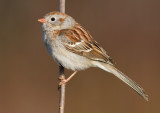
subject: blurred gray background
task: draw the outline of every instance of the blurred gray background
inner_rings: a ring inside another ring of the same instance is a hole
[[[160,112],[160,81],[160,18],[160,0],[66,0],[66,13],[73,17],[87,29],[89,30],[92,35],[103,47],[115,61],[117,67],[143,87],[149,96],[149,102],[147,102],[130,88],[115,77],[104,71],[96,68],[92,68],[78,73],[67,85],[66,94],[66,98],[65,113],[156,113]],[[58,66],[47,53],[42,41],[42,33],[41,24],[37,22],[37,19],[42,17],[49,12],[58,10],[59,6],[59,0],[0,0],[0,79],[0,113],[58,113],[59,93],[57,89],[58,83]],[[66,76],[70,75],[71,71],[66,70]]]

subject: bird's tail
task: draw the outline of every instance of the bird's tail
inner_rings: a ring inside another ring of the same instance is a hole
[[[102,69],[106,71],[111,73],[117,77],[132,88],[140,95],[147,101],[148,101],[148,95],[144,92],[143,88],[140,87],[136,82],[132,80],[127,76],[113,66],[109,64],[103,63],[97,63],[97,66]]]

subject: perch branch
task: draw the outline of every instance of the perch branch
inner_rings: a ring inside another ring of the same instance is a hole
[[[65,0],[60,0],[60,12],[65,13]]]
[[[65,84],[62,84],[60,87],[60,95],[59,99],[60,97],[59,102],[59,113],[64,113],[64,109],[65,99]],[[61,80],[65,79],[64,71],[64,67],[60,65],[59,68],[59,78],[62,78],[59,80],[63,81]]]
[[[60,95],[59,99],[60,97],[59,102],[59,112],[57,113],[64,113],[64,109],[65,99],[65,84],[62,84],[60,88]],[[64,69],[64,68],[61,64],[59,67],[59,78],[61,78],[61,82],[64,78],[65,80]],[[65,13],[65,0],[60,0],[60,12]]]

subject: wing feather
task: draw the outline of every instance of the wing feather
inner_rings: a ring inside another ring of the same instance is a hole
[[[65,38],[64,42],[65,41],[64,47],[65,45],[66,49],[74,53],[88,58],[93,60],[97,60],[99,61],[108,63],[113,64],[112,59],[107,55],[105,50],[94,40],[93,39],[89,33],[89,32],[86,31],[83,27],[78,24],[76,24],[77,25],[73,28],[75,29],[66,29],[62,30],[60,34],[58,35],[61,35],[66,36],[64,37],[68,39],[66,40]]]

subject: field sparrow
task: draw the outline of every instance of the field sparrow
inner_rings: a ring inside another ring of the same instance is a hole
[[[87,30],[78,23],[70,16],[66,14],[58,12],[51,12],[43,16],[45,17],[37,20],[42,23],[43,35],[43,41],[48,51],[48,52],[57,63],[68,69],[75,71],[68,79],[64,80],[65,83],[75,75],[77,71],[83,70],[92,67],[97,67],[102,69],[114,75],[124,82],[132,88],[140,95],[146,100],[148,100],[148,96],[146,95],[144,91],[139,85],[124,74],[120,71],[114,67],[112,60],[107,54],[105,50],[100,46],[100,44],[95,41]]]

